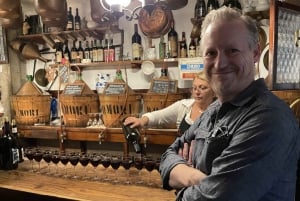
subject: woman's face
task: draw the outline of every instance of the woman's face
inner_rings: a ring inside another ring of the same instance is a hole
[[[199,102],[204,105],[208,105],[212,103],[215,97],[215,94],[209,85],[208,82],[199,78],[195,78],[193,82],[192,91],[191,89],[192,96],[195,100],[195,101]]]

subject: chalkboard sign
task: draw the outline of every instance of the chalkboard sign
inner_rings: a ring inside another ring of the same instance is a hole
[[[107,83],[107,86],[105,90],[105,94],[109,95],[114,94],[125,94],[126,84],[124,83]]]
[[[66,85],[65,89],[64,90],[64,94],[69,95],[81,95],[84,87],[84,84],[82,83],[78,83],[76,84],[70,84]]]
[[[177,80],[160,79],[153,79],[153,80],[150,91],[156,93],[176,93],[177,91]]]

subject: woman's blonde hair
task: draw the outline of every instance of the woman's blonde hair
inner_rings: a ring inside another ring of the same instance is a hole
[[[194,78],[193,80],[198,79],[204,80],[204,81],[208,82],[208,81],[205,74],[203,70],[197,73],[195,73]]]

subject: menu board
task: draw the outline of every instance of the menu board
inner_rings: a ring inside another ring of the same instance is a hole
[[[64,90],[64,94],[69,95],[81,95],[84,87],[84,84],[83,83],[79,83],[77,84],[70,84],[66,85],[65,89]]]
[[[152,85],[150,91],[156,93],[176,93],[177,91],[177,80],[158,79],[153,79]]]
[[[112,94],[125,94],[126,84],[124,83],[107,83],[107,86],[105,90],[105,94],[111,95]]]

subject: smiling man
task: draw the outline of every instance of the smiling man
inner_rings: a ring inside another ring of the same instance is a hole
[[[244,15],[233,9],[225,7],[209,12],[202,25],[202,42],[204,69],[210,85],[215,92],[218,98],[187,131],[170,146],[162,156],[160,168],[164,189],[177,189],[177,200],[196,201],[294,201],[297,165],[300,149],[300,134],[297,122],[292,112],[287,105],[268,90],[263,79],[254,80],[255,63],[259,61],[260,51],[258,40],[258,30],[254,21],[249,17]],[[186,144],[192,143],[192,166],[177,152]]]

